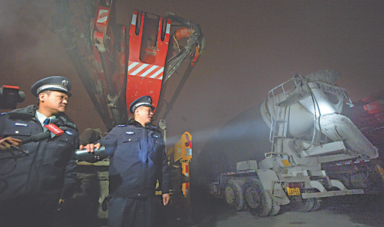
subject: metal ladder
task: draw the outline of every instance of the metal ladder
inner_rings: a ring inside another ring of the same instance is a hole
[[[267,101],[269,105],[272,98],[272,106],[270,110],[271,121],[270,134],[269,140],[272,144],[271,151],[274,153],[283,153],[282,148],[282,143],[284,138],[286,138],[288,129],[288,110],[289,106],[281,107],[277,105],[284,100],[277,100],[275,93],[276,89],[282,89],[285,99],[286,97],[286,90],[283,86],[292,81],[296,84],[296,82],[293,78],[278,86],[269,91]]]

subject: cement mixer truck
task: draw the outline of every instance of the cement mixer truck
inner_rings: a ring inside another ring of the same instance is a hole
[[[321,167],[322,163],[345,160],[360,157],[366,159],[373,159],[378,157],[378,151],[353,123],[350,119],[340,114],[345,103],[352,105],[345,89],[334,84],[341,74],[331,70],[324,70],[304,76],[296,75],[286,82],[274,88],[269,92],[266,100],[259,106],[251,109],[239,115],[225,125],[203,148],[199,156],[199,166],[209,182],[209,191],[211,195],[223,198],[228,205],[237,211],[248,209],[252,214],[262,217],[275,215],[279,213],[281,206],[299,202],[301,211],[309,212],[319,209],[322,198],[358,194],[364,194],[364,189],[349,189],[339,180],[330,178]]]

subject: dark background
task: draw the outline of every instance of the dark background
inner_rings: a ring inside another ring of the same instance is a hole
[[[303,75],[323,69],[333,69],[341,72],[341,77],[337,84],[348,90],[352,100],[356,100],[383,90],[384,52],[384,1],[363,0],[357,1],[327,0],[231,0],[227,1],[217,0],[169,0],[155,1],[141,0],[129,1],[119,0],[117,4],[117,18],[119,23],[126,25],[130,23],[133,10],[138,9],[163,16],[168,11],[199,24],[207,40],[207,48],[191,75],[170,113],[166,118],[169,138],[177,138],[185,131],[192,133],[194,144],[194,152],[198,152],[212,135],[226,122],[240,113],[260,103],[266,98],[268,91],[289,79],[296,73]],[[1,0],[0,5],[0,84],[17,85],[26,93],[27,99],[17,107],[23,107],[37,101],[30,93],[30,86],[41,78],[52,75],[64,75],[73,83],[73,93],[67,113],[75,122],[81,131],[89,127],[105,129],[56,34],[50,31],[50,19],[56,10],[53,0]],[[164,100],[170,101],[180,77],[173,75],[164,91]],[[73,0],[72,5],[81,4],[82,0]]]

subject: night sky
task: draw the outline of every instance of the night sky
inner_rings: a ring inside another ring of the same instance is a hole
[[[117,1],[118,23],[129,25],[133,10],[138,9],[163,16],[168,11],[199,24],[207,40],[206,51],[199,61],[167,118],[167,137],[179,137],[184,131],[188,131],[193,135],[194,151],[198,152],[207,140],[224,124],[238,114],[260,103],[266,98],[268,91],[289,79],[296,73],[303,75],[325,69],[333,69],[341,72],[341,77],[337,83],[348,90],[352,100],[356,100],[383,90],[384,54],[384,1],[361,0],[357,1],[273,0],[196,0],[192,1],[176,0],[148,1],[144,0],[126,1]],[[57,35],[49,29],[51,15],[56,12],[53,0],[15,0],[9,1],[1,0],[0,8],[0,84],[17,85],[26,93],[27,97],[24,103],[17,105],[22,107],[36,102],[36,98],[30,94],[30,86],[39,79],[52,75],[66,76],[73,83],[72,96],[67,112],[70,118],[74,120],[81,132],[86,128],[105,128],[100,118],[94,109]],[[168,82],[167,89],[163,91],[165,100],[170,101],[180,78],[175,74]],[[72,4],[79,4],[82,0],[74,0]]]

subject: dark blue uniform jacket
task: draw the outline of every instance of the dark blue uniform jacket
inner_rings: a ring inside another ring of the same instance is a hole
[[[110,193],[112,196],[131,197],[146,197],[155,195],[155,190],[157,179],[160,183],[162,193],[169,193],[169,183],[168,160],[165,151],[164,141],[160,132],[153,126],[148,126],[144,127],[136,121],[131,120],[128,125],[117,126],[105,137],[99,141],[102,145],[106,147],[106,151],[110,154],[109,178],[110,186]]]
[[[28,152],[27,156],[15,149],[0,150],[0,201],[9,200],[26,196],[53,196],[56,200],[60,195],[60,191],[63,199],[70,197],[73,193],[76,181],[76,166],[75,151],[79,145],[78,131],[74,123],[65,114],[58,114],[56,119],[52,120],[55,125],[60,126],[64,129],[65,133],[60,136],[43,140],[39,142],[32,142],[20,145],[20,148]],[[36,134],[44,132],[39,120],[35,116],[36,106],[32,105],[25,108],[15,110],[0,116],[0,137],[10,137],[17,138],[22,140]]]

